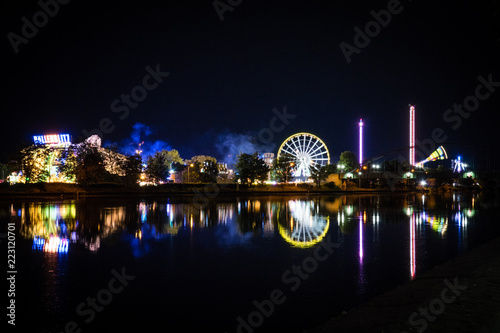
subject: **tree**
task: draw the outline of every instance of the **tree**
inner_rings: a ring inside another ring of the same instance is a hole
[[[217,182],[217,178],[219,171],[217,163],[213,160],[206,160],[203,164],[201,169],[200,170],[200,181],[206,183],[215,183]]]
[[[49,157],[53,152],[49,149],[44,146],[32,145],[28,147],[21,150],[21,160],[22,168],[26,183],[30,183],[43,182],[47,181],[48,177],[50,176],[49,163],[48,164]]]
[[[74,149],[70,147],[66,150],[62,151],[60,158],[61,163],[59,167],[59,172],[64,175],[64,180],[71,182],[75,182],[76,180],[77,158]]]
[[[216,158],[209,156],[202,155],[193,156],[190,160],[185,160],[188,165],[187,170],[183,174],[183,182],[194,182],[213,183],[217,181],[217,177],[219,171]],[[189,175],[187,174],[189,171]]]
[[[126,186],[132,186],[136,185],[139,180],[142,169],[142,157],[138,154],[126,156],[126,160],[122,161],[120,166],[125,173],[123,178]]]
[[[10,173],[9,170],[8,165],[0,163],[0,179],[4,180],[8,177]]]
[[[336,172],[336,166],[328,164],[330,165],[327,165],[321,166],[317,165],[311,168],[311,177],[319,187],[322,181],[326,180],[330,174],[332,174]]]
[[[209,156],[202,155],[198,155],[191,158],[190,163],[195,163],[195,170],[198,174],[199,181],[207,183],[211,183],[216,182],[219,171],[216,158]]]
[[[171,149],[173,150],[162,150],[161,153],[165,158],[165,163],[166,163],[169,170],[173,169],[173,165],[176,163],[183,164],[184,162],[179,153],[176,149]]]
[[[352,171],[358,168],[359,166],[358,159],[357,159],[355,154],[351,151],[345,151],[341,153],[340,158],[339,165],[343,165],[344,166],[344,170],[348,172]]]
[[[333,164],[328,164],[324,166],[325,173],[327,177],[331,174],[334,174],[338,172],[337,166]]]
[[[193,156],[189,161],[186,162],[194,163],[198,162],[202,164],[207,161],[210,161],[216,164],[217,162],[216,158],[210,156],[200,155],[195,155],[197,156]]]
[[[103,182],[106,179],[107,173],[105,169],[103,157],[99,150],[99,147],[87,141],[77,146],[76,163],[75,174],[77,182],[84,185]]]
[[[317,166],[315,165],[310,168],[310,177],[316,184],[318,186],[320,185],[321,181],[325,180],[326,178],[322,169],[322,166]]]
[[[147,160],[146,174],[150,180],[156,183],[161,181],[167,178],[167,174],[169,170],[166,164],[166,159],[164,155],[160,152],[156,152],[154,156],[149,156]]]
[[[273,162],[272,171],[272,178],[279,182],[286,182],[292,179],[292,174],[297,164],[296,160],[291,154],[285,153],[276,158]]]
[[[243,183],[251,183],[255,180],[262,181],[266,180],[269,170],[268,166],[262,158],[261,159],[256,151],[253,155],[242,153],[237,156],[237,162],[235,168],[237,172],[236,177],[237,181],[239,179]]]
[[[200,167],[199,163],[190,163],[187,160],[188,164],[184,166],[183,165],[182,178],[182,182],[185,183],[195,183],[199,182]]]

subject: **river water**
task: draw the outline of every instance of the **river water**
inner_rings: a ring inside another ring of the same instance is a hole
[[[178,330],[220,332],[301,332],[414,278],[431,268],[484,243],[500,234],[499,208],[482,194],[449,193],[439,195],[419,194],[319,195],[301,196],[219,197],[202,206],[190,198],[96,198],[51,200],[29,199],[1,199],[0,204],[1,224],[15,226],[16,242],[16,326],[30,332],[166,332]]]

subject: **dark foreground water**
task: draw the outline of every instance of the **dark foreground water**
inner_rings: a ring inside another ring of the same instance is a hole
[[[285,196],[242,198],[218,198],[204,207],[194,203],[192,198],[125,199],[121,198],[91,198],[76,200],[0,200],[0,221],[5,231],[8,223],[15,227],[16,241],[15,267],[16,271],[15,297],[4,298],[4,306],[13,298],[16,305],[16,328],[31,332],[166,332],[174,331],[238,332],[301,332],[415,277],[433,267],[500,235],[499,208],[480,194],[456,194],[440,195],[387,195]]]

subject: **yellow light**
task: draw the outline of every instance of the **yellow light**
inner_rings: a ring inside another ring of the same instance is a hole
[[[313,138],[317,140],[325,147],[327,156],[327,164],[331,163],[330,162],[330,155],[327,147],[325,143],[318,137],[310,133],[300,132],[302,133],[297,133],[288,137],[281,145],[278,151],[277,159],[278,158],[279,159],[282,154],[282,152],[281,154],[283,148],[287,142],[288,141],[295,137],[306,136],[312,137]]]
[[[278,230],[280,234],[285,240],[286,241],[296,247],[303,248],[307,248],[312,246],[322,241],[322,240],[326,234],[329,228],[330,221],[328,215],[326,218],[326,224],[325,228],[321,234],[315,239],[308,241],[302,242],[294,240],[291,238],[285,228],[278,223]]]

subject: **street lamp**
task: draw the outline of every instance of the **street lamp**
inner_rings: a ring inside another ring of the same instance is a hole
[[[192,162],[189,166],[188,164],[188,184],[190,181],[190,167],[193,167],[194,165]]]

